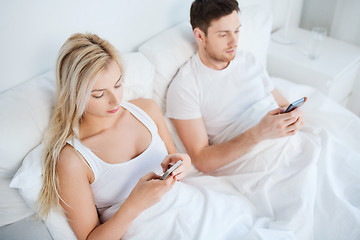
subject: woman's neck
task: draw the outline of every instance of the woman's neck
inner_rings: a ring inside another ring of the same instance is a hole
[[[79,135],[80,133],[80,139],[82,140],[101,133],[113,128],[118,121],[122,116],[126,109],[120,108],[118,113],[114,117],[110,118],[105,117],[101,117],[90,115],[84,115],[80,124]]]

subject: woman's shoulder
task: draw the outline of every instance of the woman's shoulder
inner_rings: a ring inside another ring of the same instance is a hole
[[[152,99],[148,98],[136,98],[138,99],[133,99],[129,101],[131,103],[143,109],[144,110],[143,108],[147,109],[148,108],[154,108],[156,104],[157,107],[157,103]]]
[[[80,154],[76,152],[76,151],[71,145],[67,144],[66,144],[60,152],[58,161],[57,166],[57,170],[64,171],[72,171],[76,172],[84,168],[84,166],[83,162],[80,158]]]
[[[145,112],[150,116],[156,114],[161,113],[160,109],[158,105],[153,99],[147,98],[138,98],[130,101],[129,102],[135,105]]]
[[[60,152],[58,161],[56,165],[56,170],[59,180],[65,187],[69,189],[69,186],[84,186],[84,184],[90,184],[94,182],[95,178],[91,168],[81,154],[69,144],[66,144]],[[80,194],[77,191],[76,194]]]
[[[143,98],[140,98],[129,101],[129,102],[135,105],[141,109],[148,115],[156,122],[156,118],[157,119],[162,116],[161,110],[160,109],[158,105],[153,99]]]

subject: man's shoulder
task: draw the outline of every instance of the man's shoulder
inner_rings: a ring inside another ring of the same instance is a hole
[[[175,84],[178,82],[183,82],[181,83],[188,82],[192,82],[196,74],[195,59],[194,61],[195,55],[194,55],[184,64],[180,67],[178,71],[174,77],[171,83],[171,84]]]
[[[196,54],[195,54],[184,64],[180,67],[178,72],[177,75],[192,75],[196,73]]]

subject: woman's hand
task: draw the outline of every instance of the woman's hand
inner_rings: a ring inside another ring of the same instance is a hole
[[[162,167],[164,172],[168,169],[169,164],[172,165],[174,165],[177,161],[182,160],[183,162],[180,166],[171,173],[171,176],[178,181],[184,178],[190,169],[191,165],[191,160],[188,154],[173,153],[175,154],[171,154],[167,155],[161,164]]]
[[[140,214],[143,211],[159,202],[164,194],[170,190],[176,181],[174,178],[168,178],[165,180],[160,180],[158,175],[153,172],[150,172],[139,180],[123,205],[130,205],[133,212],[136,215]]]

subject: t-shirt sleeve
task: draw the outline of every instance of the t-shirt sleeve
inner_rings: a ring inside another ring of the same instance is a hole
[[[202,117],[200,109],[200,104],[198,90],[194,77],[189,74],[183,74],[180,70],[171,83],[168,89],[166,99],[166,116],[170,118],[183,120],[188,119],[194,119]]]

